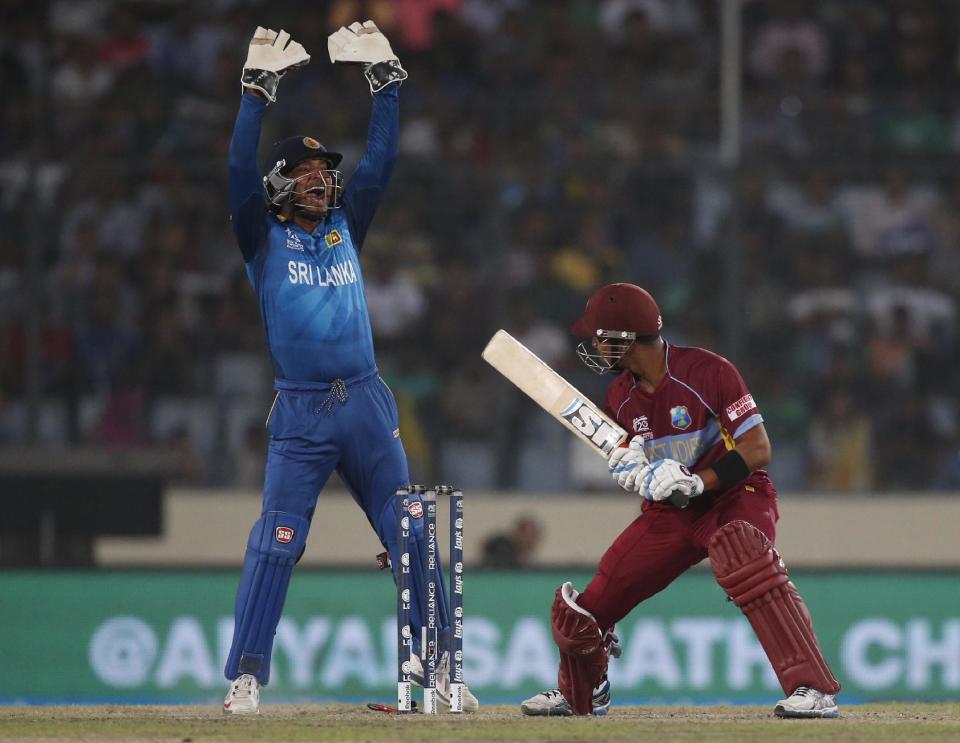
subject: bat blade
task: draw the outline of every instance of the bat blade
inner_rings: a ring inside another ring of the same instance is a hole
[[[542,360],[506,331],[501,329],[495,333],[482,353],[483,359],[584,442],[596,453],[606,459],[611,451],[622,444],[629,437],[626,431]],[[681,491],[674,491],[669,500],[675,507],[686,508],[689,499]]]
[[[504,330],[499,330],[492,338],[482,353],[483,358],[523,392],[604,458],[627,438],[627,432],[609,417],[605,413],[525,346]]]

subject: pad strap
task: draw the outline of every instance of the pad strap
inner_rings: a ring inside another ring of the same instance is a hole
[[[840,690],[840,686],[822,655],[806,605],[789,578],[784,563],[768,539],[759,529],[744,521],[734,521],[723,526],[713,535],[708,546],[710,562],[717,581],[749,620],[786,694],[790,695],[800,686],[812,687],[823,693],[834,694]]]

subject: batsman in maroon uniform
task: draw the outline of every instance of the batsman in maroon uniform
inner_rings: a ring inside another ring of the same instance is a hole
[[[750,622],[787,696],[776,705],[775,714],[782,717],[837,717],[838,711],[834,696],[841,688],[821,654],[809,613],[774,546],[777,515],[776,490],[763,467],[770,462],[771,449],[759,409],[736,368],[726,359],[700,348],[674,346],[661,338],[662,318],[653,296],[632,284],[613,284],[595,291],[572,331],[591,340],[578,347],[578,355],[593,371],[619,373],[606,392],[606,410],[631,436],[628,445],[611,453],[610,473],[623,489],[643,495],[642,512],[615,540],[601,559],[597,573],[581,594],[566,582],[558,591],[552,608],[553,636],[560,649],[559,689],[543,692],[521,704],[526,715],[606,714],[611,694],[606,676],[608,655],[617,651],[612,628],[637,605],[663,589],[693,565],[708,557],[717,581]]]

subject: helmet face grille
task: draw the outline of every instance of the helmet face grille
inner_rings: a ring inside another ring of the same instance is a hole
[[[635,334],[621,331],[607,331],[597,330],[597,336],[602,339],[599,341],[600,349],[595,349],[586,342],[581,342],[577,348],[577,355],[586,366],[597,374],[619,373],[620,369],[616,366],[634,342]],[[617,337],[601,337],[603,333],[615,334]]]
[[[269,203],[274,207],[279,208],[292,201],[295,206],[300,204],[294,200],[305,193],[297,191],[297,184],[304,179],[316,173],[321,173],[324,185],[321,189],[321,193],[326,193],[328,189],[332,191],[332,195],[328,200],[327,209],[335,209],[340,207],[343,187],[343,179],[341,171],[333,169],[325,169],[317,171],[311,171],[295,178],[289,178],[281,172],[286,168],[286,160],[277,161],[270,173],[263,178],[263,186]]]
[[[295,200],[305,195],[308,191],[300,191],[296,189],[296,184],[308,177],[318,173],[321,175],[323,185],[315,188],[325,197],[329,191],[331,196],[327,199],[327,209],[339,209],[342,192],[342,174],[339,170],[329,169],[325,169],[317,171],[311,171],[292,180],[294,186],[290,194],[295,206],[306,206]]]

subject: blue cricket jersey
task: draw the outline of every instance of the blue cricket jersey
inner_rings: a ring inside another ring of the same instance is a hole
[[[331,210],[312,234],[291,222],[283,222],[268,210],[257,164],[257,149],[266,100],[244,92],[229,150],[229,201],[232,225],[244,259],[248,277],[257,294],[277,380],[320,383],[352,378],[375,368],[372,334],[358,255],[398,155],[399,107],[397,84],[392,84],[373,96],[373,109],[365,153],[344,190],[341,209]]]

